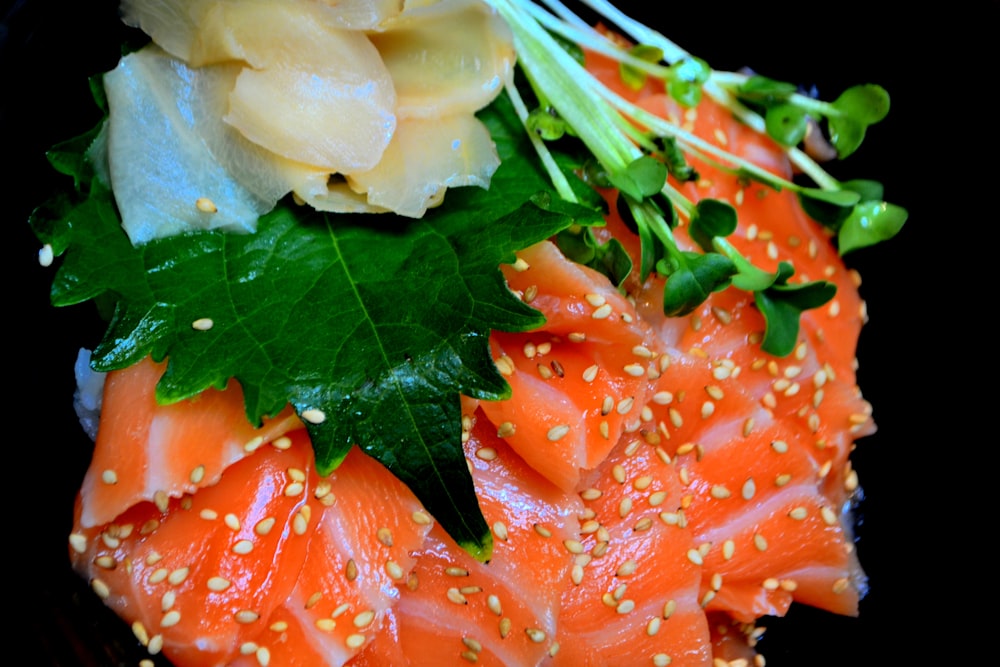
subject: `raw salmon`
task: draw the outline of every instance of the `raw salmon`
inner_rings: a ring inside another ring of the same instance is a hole
[[[290,407],[260,428],[254,428],[246,418],[242,392],[234,379],[227,390],[208,389],[195,398],[169,405],[158,405],[154,389],[166,367],[166,363],[156,363],[147,358],[129,368],[109,374],[105,381],[103,402],[112,408],[103,411],[94,454],[82,485],[80,522],[84,527],[91,527],[112,521],[131,506],[142,501],[162,503],[216,483],[226,468],[275,438],[302,425]]]
[[[472,400],[463,401],[465,448],[482,510],[494,533],[493,559],[488,563],[477,562],[438,527],[432,530],[424,547],[415,553],[417,561],[407,588],[401,591],[399,603],[392,611],[395,621],[390,631],[382,634],[352,665],[424,665],[428,667],[475,664],[496,665],[546,665],[549,658],[562,650],[560,597],[571,577],[583,505],[577,494],[564,492],[534,470],[496,433],[496,428]]]
[[[737,208],[740,226],[730,240],[748,259],[770,271],[786,260],[795,266],[795,280],[827,279],[838,287],[834,302],[803,314],[797,346],[782,359],[760,349],[765,323],[751,296],[732,288],[716,293],[686,318],[662,316],[663,277],[630,278],[620,291],[601,274],[568,261],[552,241],[525,248],[503,272],[512,291],[547,317],[541,329],[523,333],[492,332],[490,344],[498,368],[511,385],[510,399],[492,402],[463,399],[463,442],[479,503],[495,540],[492,561],[479,563],[460,548],[402,484],[377,462],[355,449],[329,479],[315,475],[306,432],[290,411],[256,428],[245,421],[239,384],[172,406],[157,406],[152,392],[164,366],[149,361],[109,375],[94,459],[81,493],[70,547],[74,566],[129,624],[141,642],[182,665],[636,665],[709,666],[716,660],[753,660],[760,616],[784,614],[793,602],[853,615],[867,584],[853,549],[849,510],[858,482],[848,459],[855,440],[874,431],[870,407],[856,386],[854,347],[866,317],[856,275],[843,266],[826,233],[805,215],[792,194],[748,184],[708,163],[691,160],[701,176],[696,183],[676,184],[693,202],[706,196],[726,200]],[[681,109],[652,84],[635,91],[617,83],[617,66],[591,54],[588,67],[627,97],[785,178],[793,172],[782,151],[706,99],[693,113]],[[615,236],[637,260],[638,242],[611,207],[607,227],[594,231],[603,239]],[[680,245],[694,248],[683,223],[675,231]]]

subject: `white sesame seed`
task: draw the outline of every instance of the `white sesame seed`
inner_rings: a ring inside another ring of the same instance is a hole
[[[243,539],[245,540],[240,540],[233,545],[232,549],[233,553],[240,555],[247,555],[253,551],[253,543],[249,540]]]
[[[609,317],[612,312],[612,308],[610,304],[604,304],[598,308],[593,311],[591,317],[594,319],[605,319]]]
[[[241,624],[248,624],[256,622],[259,618],[259,614],[251,610],[240,610],[235,613],[234,617],[236,621]]]
[[[301,417],[308,422],[314,424],[322,424],[326,419],[326,414],[322,409],[312,408],[301,411]]]
[[[214,321],[210,318],[205,317],[194,320],[191,324],[191,327],[196,330],[201,331],[208,331],[214,327]]]
[[[561,424],[551,428],[547,433],[547,439],[554,442],[559,440],[569,432],[570,426],[565,424]]]
[[[214,202],[209,197],[200,197],[195,200],[195,205],[198,210],[205,213],[214,213],[218,210]]]
[[[184,582],[190,572],[190,568],[186,567],[178,568],[170,572],[166,578],[171,585],[177,586]]]
[[[54,257],[53,248],[51,244],[46,243],[38,250],[38,261],[41,267],[49,267],[53,263]]]
[[[160,626],[166,628],[171,627],[179,623],[181,616],[177,610],[171,610],[162,617],[160,621]]]
[[[69,543],[74,551],[81,554],[85,552],[87,548],[87,539],[85,535],[78,533],[72,533],[69,537]]]

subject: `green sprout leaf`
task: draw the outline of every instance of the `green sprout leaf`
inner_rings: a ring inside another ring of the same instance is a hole
[[[699,58],[688,56],[671,65],[670,70],[671,74],[667,82],[667,91],[670,96],[683,106],[690,107],[696,106],[701,100],[703,84],[707,81],[711,73],[711,69],[705,61]]]
[[[737,269],[731,260],[721,254],[713,253],[703,254],[686,251],[682,251],[668,259],[659,260],[657,270],[668,277],[664,288],[663,309],[666,316],[683,316],[689,314],[705,301],[712,292],[719,291],[728,287]]]
[[[728,203],[713,199],[704,199],[697,202],[689,224],[689,234],[696,243],[706,252],[714,252],[713,239],[717,237],[725,237],[733,233],[737,227],[737,215],[735,209]]]
[[[612,238],[602,244],[596,238],[591,227],[565,229],[557,234],[556,243],[566,257],[578,263],[596,270],[606,276],[615,287],[620,287],[631,272],[633,267],[632,259],[619,240]]]
[[[841,224],[838,234],[838,250],[840,255],[890,239],[900,231],[908,216],[907,211],[901,207],[882,201],[868,201],[856,205],[849,216]]]
[[[799,284],[788,284],[787,280],[794,274],[794,269],[789,262],[779,262],[777,278],[772,286],[754,294],[755,302],[765,319],[765,332],[761,346],[764,351],[779,356],[785,356],[791,353],[796,344],[800,327],[800,315],[806,310],[818,307],[828,302],[836,294],[836,285],[826,281],[815,281]]]
[[[765,126],[768,135],[784,146],[797,146],[804,138],[808,127],[808,115],[805,111],[791,103],[783,103],[768,107],[765,113]]]
[[[639,90],[644,86],[648,78],[646,72],[628,63],[623,61],[619,63],[619,74],[622,81],[627,86],[633,90]],[[633,57],[654,64],[659,63],[663,58],[664,55],[662,49],[648,45],[639,44],[629,48],[628,55]]]
[[[873,84],[866,84],[852,87],[843,92],[831,105],[839,113],[828,116],[830,140],[841,159],[848,157],[859,147],[863,140],[868,127],[882,120],[888,113],[890,106],[889,94],[880,86]]]

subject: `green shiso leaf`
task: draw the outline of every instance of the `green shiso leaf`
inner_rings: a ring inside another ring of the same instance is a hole
[[[594,215],[594,210],[555,199],[508,102],[502,98],[480,115],[490,128],[503,161],[489,188],[450,189],[445,203],[418,221],[391,216],[334,216],[284,202],[260,220],[256,234],[198,232],[133,247],[122,230],[110,191],[95,179],[78,202],[61,201],[37,209],[31,223],[38,237],[64,255],[51,292],[55,306],[111,297],[116,307],[105,338],[94,352],[93,366],[100,371],[126,367],[149,355],[169,363],[156,391],[159,400],[170,403],[194,396],[209,387],[223,387],[234,377],[244,389],[247,417],[254,423],[292,403],[298,413],[320,409],[327,417],[319,423],[307,423],[320,472],[332,472],[355,443],[384,464],[413,490],[448,533],[480,560],[490,558],[491,534],[481,515],[461,445],[460,394],[487,400],[507,398],[510,389],[492,362],[488,341],[491,330],[522,331],[540,326],[545,318],[509,292],[499,266],[514,261],[516,252]],[[210,330],[196,330],[191,323],[204,317],[213,321]],[[82,163],[63,159],[73,172],[86,176]]]

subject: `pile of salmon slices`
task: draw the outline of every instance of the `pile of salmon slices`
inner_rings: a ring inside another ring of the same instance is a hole
[[[856,274],[845,267],[827,234],[803,212],[793,194],[750,183],[691,158],[701,179],[680,187],[691,200],[710,197],[731,202],[739,214],[739,230],[729,238],[742,254],[767,271],[790,261],[797,280],[828,280],[838,287],[834,301],[803,314],[797,344],[790,355],[776,358],[760,349],[765,323],[750,294],[732,288],[715,293],[689,316],[668,318],[662,314],[662,276],[616,288],[604,275],[568,260],[550,240],[521,251],[515,264],[501,266],[511,290],[547,317],[541,330],[491,335],[495,363],[512,388],[510,399],[492,402],[463,399],[463,441],[478,500],[496,543],[489,563],[478,562],[456,544],[405,485],[358,448],[328,478],[317,475],[306,430],[291,409],[256,428],[247,422],[239,383],[173,405],[158,405],[153,390],[165,366],[150,360],[108,375],[92,464],[79,494],[69,550],[73,566],[152,654],[162,654],[178,666],[434,665],[699,666],[764,664],[754,649],[761,616],[783,615],[794,601],[844,615],[855,615],[866,584],[853,547],[849,506],[859,482],[848,457],[857,439],[874,431],[870,407],[856,386],[855,347],[865,316]],[[682,110],[652,87],[626,93],[640,105],[786,178],[792,174],[784,152],[706,99],[694,110]],[[616,237],[637,257],[638,240],[613,212],[599,234]],[[676,236],[692,248],[682,225]]]

